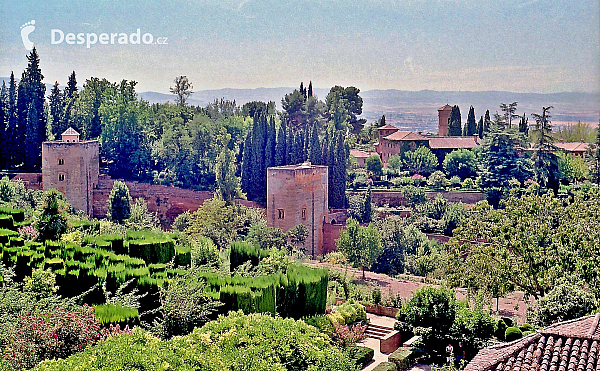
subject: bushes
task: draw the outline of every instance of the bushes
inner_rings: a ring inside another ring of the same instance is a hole
[[[414,348],[408,347],[400,347],[395,351],[388,356],[388,362],[394,363],[398,370],[404,370],[411,366],[415,359],[417,354]]]
[[[327,269],[316,269],[301,265],[291,265],[286,272],[286,276],[282,276],[280,284],[277,290],[277,312],[284,317],[290,317],[298,319],[307,316],[324,313],[326,308],[327,290],[329,275]]]
[[[495,335],[499,340],[505,340],[505,336],[506,330],[508,327],[505,322],[501,319],[497,322],[496,326]]]
[[[397,369],[396,364],[391,362],[383,362],[379,364],[371,371],[396,371]]]
[[[351,349],[351,351],[353,354],[353,358],[358,366],[362,368],[363,367],[373,359],[374,355],[374,350],[370,348],[361,346],[356,346]]]
[[[519,339],[523,337],[523,332],[517,327],[508,327],[505,332],[505,336],[504,337],[507,342],[510,342]]]
[[[131,335],[117,336],[65,360],[50,361],[40,365],[39,370],[73,369],[122,370],[140,369],[153,370],[159,365],[175,370],[190,369],[199,369],[209,371],[226,371],[242,369],[260,371],[308,370],[337,371],[350,371],[357,370],[354,360],[331,344],[327,336],[302,322],[259,314],[244,315],[240,312],[232,312],[227,316],[222,316],[184,337],[177,337],[167,341],[162,341],[141,330],[137,330]]]
[[[268,255],[268,251],[263,250],[258,248],[252,244],[244,241],[239,242],[235,242],[231,243],[230,248],[230,271],[234,271],[239,266],[243,264],[247,261],[250,261],[253,266],[257,266],[260,260]]]

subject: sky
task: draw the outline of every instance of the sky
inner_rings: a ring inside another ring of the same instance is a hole
[[[596,0],[320,0],[223,0],[219,1],[187,0],[157,1],[151,0],[118,1],[100,0],[0,0],[3,17],[0,27],[0,77],[8,76],[13,69],[18,78],[27,62],[21,27],[34,19],[36,24],[27,26],[28,40],[34,43],[40,55],[42,72],[48,84],[57,81],[64,86],[71,71],[75,70],[80,83],[93,75],[113,81],[125,79],[138,81],[137,91],[168,92],[175,76],[186,75],[197,90],[229,88],[287,87],[311,80],[315,87],[326,88],[336,85],[354,85],[363,90],[375,89],[477,91],[490,90],[544,93],[569,91],[600,92],[600,2]],[[71,45],[52,37],[52,29],[64,33],[83,34],[84,41],[96,35],[116,33],[114,44]],[[141,35],[151,34],[153,43],[127,44],[118,44],[118,35],[136,33],[138,28]]]

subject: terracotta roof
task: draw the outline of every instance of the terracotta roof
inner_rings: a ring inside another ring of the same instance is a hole
[[[476,147],[480,144],[480,140],[475,141],[474,137],[468,136],[470,137],[429,137],[429,145],[431,149],[458,149],[463,148],[468,149],[472,149]]]
[[[393,129],[397,130],[399,129],[395,126],[388,124],[387,124],[383,126],[378,128],[377,130],[388,130]]]
[[[555,143],[556,146],[557,147],[564,150],[568,152],[584,152],[588,150],[589,144],[585,142],[564,142],[562,143],[559,142]]]
[[[405,141],[412,140],[427,140],[428,138],[422,135],[407,131],[396,131],[396,132],[385,137],[383,138],[387,140],[398,141],[407,140]]]
[[[600,321],[600,313],[552,325],[543,329],[539,332],[509,343],[492,346],[481,350],[465,369],[465,371],[526,371],[571,370],[584,371],[600,369],[600,330],[598,325]]]
[[[64,131],[61,135],[81,135],[78,132],[71,127],[68,128],[68,129]]]
[[[370,156],[375,153],[370,152],[366,152],[361,150],[355,149],[351,149],[350,151],[350,155],[354,156],[356,158],[365,158]]]
[[[451,106],[448,104],[444,105],[444,106],[439,108],[438,111],[443,111],[452,110],[452,106]]]

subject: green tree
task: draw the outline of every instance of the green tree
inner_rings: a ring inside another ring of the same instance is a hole
[[[429,148],[422,146],[412,151],[408,151],[403,154],[403,162],[406,168],[413,174],[417,174],[426,176],[432,173],[438,166],[438,161],[437,157],[433,154]]]
[[[528,122],[528,118],[526,118],[525,113],[524,113],[519,122],[519,132],[523,133],[526,137],[528,135],[529,131]]]
[[[176,96],[178,106],[185,106],[188,98],[193,92],[193,86],[186,76],[182,75],[175,78],[174,83],[176,84],[172,87],[170,87],[170,92]]]
[[[532,114],[536,121],[536,129],[539,134],[539,138],[535,146],[535,151],[533,156],[535,176],[537,182],[541,188],[545,188],[552,189],[556,195],[558,191],[560,175],[558,170],[558,159],[556,153],[558,149],[554,144],[554,139],[552,135],[552,130],[549,111],[553,106],[548,107],[543,107],[542,114]]]
[[[598,303],[595,297],[578,282],[573,282],[573,280],[566,277],[558,280],[558,283],[544,297],[537,301],[535,309],[528,314],[534,324],[543,327],[556,323],[576,319],[582,317],[591,313],[598,308]]]
[[[383,168],[383,164],[379,155],[373,155],[368,157],[365,161],[365,166],[366,170],[370,172],[374,175],[379,177],[382,173]]]
[[[365,277],[365,268],[370,267],[377,258],[382,253],[380,234],[372,223],[367,227],[361,227],[356,219],[349,218],[346,223],[347,228],[341,231],[340,236],[336,241],[336,245],[339,251],[345,255],[348,261],[357,267],[361,267],[363,272],[363,280]]]
[[[65,214],[65,210],[67,205],[62,194],[56,190],[52,189],[44,194],[40,213],[37,219],[36,227],[40,233],[38,238],[44,241],[52,240],[56,241],[59,240],[62,234],[66,232],[67,228],[67,220]]]
[[[463,133],[467,136],[473,136],[474,134],[478,134],[477,130],[477,126],[473,106],[470,106],[467,122],[465,126],[465,133]]]
[[[458,149],[447,154],[443,162],[443,166],[446,173],[449,177],[458,176],[462,179],[475,176],[477,172],[477,160],[475,154],[471,151],[467,149]]]
[[[448,136],[461,136],[462,134],[462,130],[461,115],[459,107],[456,105],[452,107],[452,109],[451,114],[449,119]]]
[[[52,89],[49,98],[49,117],[51,120],[51,132],[54,136],[57,140],[60,136],[60,135],[66,128],[63,129],[62,124],[62,120],[63,98],[59,86],[58,82],[56,81]]]
[[[108,205],[107,216],[109,220],[119,223],[125,223],[123,222],[131,216],[131,205],[132,199],[130,195],[129,190],[126,184],[120,181],[115,181],[114,183],[108,199]]]
[[[517,108],[518,102],[513,102],[508,104],[502,103],[501,102],[500,107],[503,113],[504,121],[508,126],[509,129],[512,128],[512,119],[518,117],[515,113]]]
[[[395,170],[400,170],[402,167],[402,160],[400,156],[398,155],[393,155],[389,157],[387,165],[388,165],[388,168]]]
[[[480,118],[480,119],[477,124],[477,128],[476,131],[479,136],[479,138],[483,138],[484,134],[484,120],[482,115]]]
[[[25,150],[25,131],[18,125],[17,94],[17,89],[13,71],[11,74],[9,82],[7,111],[6,142],[6,147],[11,149],[7,156],[7,168],[14,169],[22,164]]]
[[[8,164],[9,152],[7,145],[7,136],[8,106],[8,90],[4,81],[3,81],[1,90],[0,91],[0,169],[6,169]]]
[[[485,117],[484,115],[483,130],[483,134],[482,138],[487,135],[487,134],[490,130],[491,124],[491,120],[489,110],[486,110]]]
[[[560,179],[564,182],[568,183],[572,183],[586,179],[589,175],[589,168],[586,163],[584,158],[565,152],[561,151],[557,153],[558,157],[558,170],[560,174]]]
[[[345,88],[338,86],[332,87],[325,100],[326,108],[326,116],[334,125],[337,130],[345,129],[348,125],[353,134],[358,134],[363,127],[366,121],[363,119],[358,119],[357,116],[362,114],[363,99],[359,95],[360,89],[352,86]]]
[[[597,132],[597,137],[596,142],[589,147],[586,157],[590,171],[591,180],[592,179],[596,185],[600,186],[600,123]]]
[[[243,194],[241,190],[240,179],[235,174],[236,171],[235,166],[235,157],[233,152],[225,146],[217,158],[215,166],[217,193],[225,201],[227,205],[232,205],[234,198],[243,198]]]

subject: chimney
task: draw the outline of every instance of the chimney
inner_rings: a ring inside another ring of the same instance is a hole
[[[560,143],[564,143],[564,139],[560,139]]]
[[[479,139],[479,135],[478,133],[474,133],[473,138],[474,136],[474,141],[477,143]]]
[[[422,131],[418,131],[418,134],[421,135],[422,135]]]

